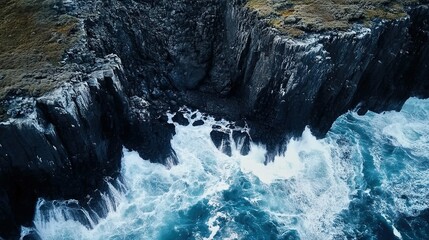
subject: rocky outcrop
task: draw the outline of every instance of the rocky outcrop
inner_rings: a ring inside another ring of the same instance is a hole
[[[21,224],[30,225],[32,219],[36,200],[40,197],[51,199],[59,198],[84,200],[86,196],[103,185],[105,176],[116,176],[120,167],[120,161],[122,148],[121,137],[124,127],[124,120],[128,110],[128,102],[122,90],[121,77],[122,67],[118,58],[111,56],[88,76],[86,80],[76,83],[68,83],[51,93],[36,99],[20,100],[26,105],[16,106],[15,110],[20,108],[28,112],[22,116],[18,116],[0,124],[0,186],[2,194],[2,210],[0,228],[2,236],[9,237],[18,235],[18,230]]]
[[[243,100],[244,115],[248,118],[281,132],[293,136],[299,136],[307,124],[319,138],[324,135],[338,116],[352,109],[359,108],[361,113],[371,110],[378,112],[386,110],[399,110],[407,98],[411,96],[428,97],[429,67],[427,63],[429,42],[428,36],[429,26],[426,20],[429,15],[429,10],[427,6],[409,8],[409,17],[392,21],[377,21],[369,29],[358,25],[353,29],[343,32],[330,32],[318,34],[311,34],[301,39],[294,39],[280,34],[274,29],[259,21],[256,15],[243,8],[237,2],[232,1],[229,5],[226,17],[228,42],[235,65],[232,69],[232,82],[235,87],[231,92]]]
[[[210,133],[210,136],[214,144],[220,151],[224,153],[228,156],[232,156],[231,137],[230,139],[231,130],[229,129],[222,129],[222,127],[214,124],[213,129]]]
[[[93,71],[88,73],[80,72],[70,75],[71,79],[58,89],[39,98],[19,98],[14,100],[9,112],[11,117],[8,121],[0,123],[0,201],[3,203],[0,210],[0,235],[8,238],[18,236],[20,225],[30,226],[37,198],[52,199],[78,199],[83,207],[97,207],[92,199],[98,197],[98,193],[106,187],[106,179],[115,179],[119,172],[123,146],[138,151],[143,158],[169,166],[177,163],[177,158],[169,143],[174,133],[174,126],[167,123],[167,119],[153,117],[150,112],[150,106],[142,99],[135,96],[129,99],[124,88],[127,82],[122,63],[116,55],[109,55],[102,59],[98,59],[93,65]],[[101,216],[106,213],[97,213]],[[66,76],[71,72],[65,72]]]
[[[178,160],[175,152],[171,146],[171,140],[175,132],[175,128],[173,124],[167,123],[168,119],[165,113],[157,114],[156,109],[142,98],[133,95],[130,99],[131,111],[127,117],[128,121],[125,132],[124,143],[127,148],[137,151],[143,159],[151,160],[151,162],[164,164],[165,166],[170,167],[177,164]]]
[[[279,133],[276,140],[300,135],[307,124],[319,138],[324,135],[338,116],[351,109],[359,108],[361,113],[371,110],[377,112],[400,108],[406,99],[411,96],[427,97],[428,93],[428,67],[426,63],[428,47],[428,7],[424,5],[408,7],[409,16],[393,20],[376,20],[368,27],[358,24],[345,31],[308,32],[297,39],[277,30],[245,6],[246,1],[177,1],[173,3],[166,1],[128,1],[115,1],[101,8],[105,14],[88,18],[86,26],[92,48],[101,53],[115,52],[128,62],[128,73],[133,76],[136,95],[142,96],[159,106],[183,104],[232,119],[246,118],[252,125],[255,140],[270,142],[263,137],[267,131]]]
[[[427,62],[429,41],[427,20],[429,13],[427,5],[416,5],[406,8],[408,16],[392,20],[377,19],[367,26],[357,22],[348,29],[314,32],[309,29],[298,37],[293,37],[275,28],[256,13],[245,7],[247,1],[175,1],[113,1],[98,8],[105,14],[89,17],[85,22],[91,48],[101,54],[116,52],[126,63],[127,74],[133,83],[133,94],[141,96],[156,106],[160,112],[177,105],[185,105],[233,120],[246,119],[251,126],[253,140],[266,143],[272,151],[283,152],[282,144],[292,137],[300,136],[306,125],[319,137],[323,137],[337,117],[351,109],[359,109],[360,114],[369,111],[399,110],[409,96],[427,97],[429,93],[428,67]]]

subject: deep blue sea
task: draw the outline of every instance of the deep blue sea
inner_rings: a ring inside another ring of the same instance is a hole
[[[197,127],[176,125],[176,134],[171,143],[181,163],[169,169],[161,165],[142,160],[137,153],[125,149],[122,164],[122,182],[111,185],[101,204],[109,213],[106,218],[98,219],[93,211],[80,209],[73,201],[51,203],[39,200],[34,221],[36,230],[43,239],[146,239],[150,240],[187,239],[321,239],[429,239],[429,100],[409,99],[401,112],[369,113],[361,117],[352,111],[340,117],[335,123],[325,139],[317,140],[307,128],[300,139],[291,141],[284,156],[276,157],[275,162],[264,166],[265,147],[252,144],[250,155],[241,157],[236,145],[230,158],[215,148],[210,138],[213,123],[227,128],[228,121],[217,121],[209,117],[205,124]],[[86,217],[86,221],[76,221],[76,212]],[[192,122],[202,117],[202,113],[196,112],[197,116]],[[23,227],[23,236],[29,230]]]

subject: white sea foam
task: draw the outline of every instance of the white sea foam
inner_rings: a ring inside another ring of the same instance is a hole
[[[318,141],[307,128],[304,132],[302,138],[293,140],[288,145],[284,155],[276,157],[274,162],[264,166],[266,147],[252,143],[249,155],[241,156],[236,145],[232,143],[232,156],[228,157],[216,148],[210,138],[210,133],[214,124],[226,130],[229,122],[223,120],[217,121],[198,112],[190,112],[184,115],[192,122],[187,127],[176,124],[176,133],[171,143],[178,156],[179,164],[169,169],[159,164],[154,164],[140,158],[137,153],[125,149],[122,165],[122,178],[128,190],[124,193],[117,192],[114,198],[106,198],[109,214],[105,219],[98,219],[87,228],[71,216],[65,217],[65,208],[54,208],[42,215],[39,205],[35,220],[36,229],[44,239],[171,239],[180,235],[183,228],[189,229],[192,239],[243,239],[246,233],[236,218],[242,214],[252,214],[245,210],[230,205],[235,203],[225,199],[224,193],[229,192],[247,207],[265,213],[256,220],[274,222],[280,235],[294,229],[302,239],[332,239],[343,234],[341,225],[336,221],[339,213],[348,207],[351,195],[360,187],[363,167],[362,153],[359,147],[349,149],[336,142],[336,137]],[[426,172],[416,167],[415,163],[405,164],[406,172],[391,175],[382,169],[388,169],[380,159],[375,158],[376,167],[386,178],[383,184],[393,192],[395,205],[399,212],[416,211],[428,206],[427,198],[423,198],[429,178]],[[381,139],[389,139],[392,146],[409,148],[411,152],[418,152],[407,134],[385,122],[393,116],[384,116],[382,120],[375,118],[371,123],[378,130],[373,132]],[[204,125],[193,127],[192,123],[199,119],[206,119]],[[400,199],[401,194],[408,194],[411,206]],[[424,147],[425,136],[421,135],[418,139]],[[392,225],[395,235],[399,238],[401,233]],[[413,181],[405,181],[406,174],[411,174]],[[389,219],[394,219],[394,216],[386,214]],[[242,180],[244,185],[237,185]],[[249,131],[242,127],[241,131]],[[413,160],[421,161],[420,157]]]
[[[401,233],[393,226],[392,225],[393,229],[393,232],[396,237],[401,240],[403,239]]]
[[[372,152],[377,170],[382,176],[382,187],[392,195],[395,204],[392,210],[398,214],[404,214],[410,216],[416,216],[422,211],[429,207],[429,189],[426,187],[429,186],[429,117],[429,100],[423,100],[411,99],[404,105],[402,112],[388,112],[378,115],[371,115],[363,117],[363,119],[371,122],[371,129],[378,146],[373,147]],[[389,203],[385,203],[385,209],[390,209]],[[390,151],[385,150],[390,147]]]

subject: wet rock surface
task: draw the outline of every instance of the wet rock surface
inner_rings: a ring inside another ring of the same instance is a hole
[[[333,121],[340,115],[349,110],[357,107],[361,108],[363,113],[368,110],[377,111],[399,109],[407,98],[412,95],[424,97],[428,95],[427,88],[428,78],[422,76],[428,73],[428,66],[419,60],[426,58],[422,54],[428,46],[427,25],[423,19],[428,17],[428,6],[422,6],[409,11],[410,18],[397,21],[378,22],[371,28],[362,27],[344,32],[330,32],[322,34],[314,34],[300,40],[295,40],[274,34],[248,12],[241,8],[232,6],[227,17],[230,21],[230,36],[236,36],[233,41],[237,61],[235,66],[237,86],[235,93],[245,100],[243,109],[249,120],[276,129],[284,134],[299,136],[307,124],[317,136],[322,137],[329,129]],[[417,65],[408,65],[419,58]]]
[[[246,132],[241,131],[237,130],[234,130],[232,133],[232,137],[235,143],[235,144],[240,151],[241,154],[244,155],[244,156],[249,154],[250,150],[250,145],[251,139],[248,133]]]
[[[156,163],[160,163],[170,167],[178,163],[178,160],[175,152],[171,147],[171,139],[175,133],[175,128],[173,124],[167,123],[167,117],[164,115],[153,117],[149,114],[149,118],[136,117],[139,113],[134,112],[127,127],[126,132],[127,137],[125,140],[125,147],[138,151],[141,157],[146,160]],[[141,108],[134,111],[140,112]]]
[[[232,152],[231,141],[229,133],[222,130],[222,129],[215,128],[211,131],[210,136],[215,146],[221,151],[228,156],[232,156]]]

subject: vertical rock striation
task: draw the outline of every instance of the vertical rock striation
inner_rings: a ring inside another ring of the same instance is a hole
[[[128,103],[123,91],[120,77],[122,69],[119,59],[113,56],[109,56],[106,63],[98,67],[100,69],[91,73],[85,81],[74,83],[68,83],[53,92],[35,100],[27,99],[23,111],[29,112],[24,116],[18,116],[0,124],[0,185],[3,203],[1,207],[4,214],[0,214],[0,233],[7,238],[18,235],[18,229],[21,224],[29,225],[34,213],[34,209],[37,198],[42,197],[49,199],[54,198],[75,199],[84,200],[86,195],[103,186],[105,176],[116,176],[120,167],[120,160],[122,147],[121,138],[128,109]]]
[[[350,24],[350,30],[309,32],[299,37],[292,37],[277,30],[255,13],[245,7],[246,1],[177,1],[173,3],[166,1],[111,1],[98,7],[98,11],[105,13],[90,17],[85,21],[91,48],[100,54],[115,53],[124,59],[126,71],[134,85],[133,94],[142,96],[162,111],[177,103],[201,109],[211,113],[234,119],[245,118],[253,124],[253,129],[259,128],[263,134],[253,138],[265,142],[270,141],[261,137],[267,132],[279,132],[278,139],[300,136],[307,124],[317,136],[323,137],[337,117],[349,110],[359,108],[361,113],[370,110],[380,112],[386,110],[399,109],[409,96],[428,97],[428,22],[429,11],[426,5],[407,7],[409,16],[391,20],[376,20],[367,27],[361,24]]]
[[[409,96],[428,97],[429,91],[429,67],[427,63],[429,42],[428,34],[429,28],[428,22],[429,10],[427,5],[409,9],[409,17],[392,21],[380,21],[367,28],[358,25],[348,31],[342,32],[335,31],[317,34],[311,34],[303,38],[295,39],[282,35],[259,20],[257,16],[241,6],[236,0],[229,3],[226,17],[227,41],[226,45],[230,48],[230,52],[235,64],[232,70],[233,93],[243,100],[245,117],[292,136],[299,136],[307,124],[319,138],[324,135],[338,116],[352,109],[359,108],[361,113],[371,110],[377,112],[388,110],[399,110]]]
[[[191,1],[181,0],[172,2],[167,0],[157,1],[140,1],[127,0],[123,1],[111,1],[104,3],[100,3],[98,7],[90,12],[102,12],[103,14],[90,15],[85,21],[85,26],[89,39],[89,45],[94,51],[102,56],[107,54],[114,53],[118,54],[124,62],[128,74],[134,77],[130,80],[141,86],[140,91],[155,98],[159,96],[159,91],[173,88],[182,90],[195,88],[207,77],[209,70],[215,66],[213,59],[220,56],[215,55],[215,51],[218,34],[222,27],[220,23],[224,4],[223,1],[210,0],[206,1]],[[87,2],[80,2],[81,6],[86,6]]]

